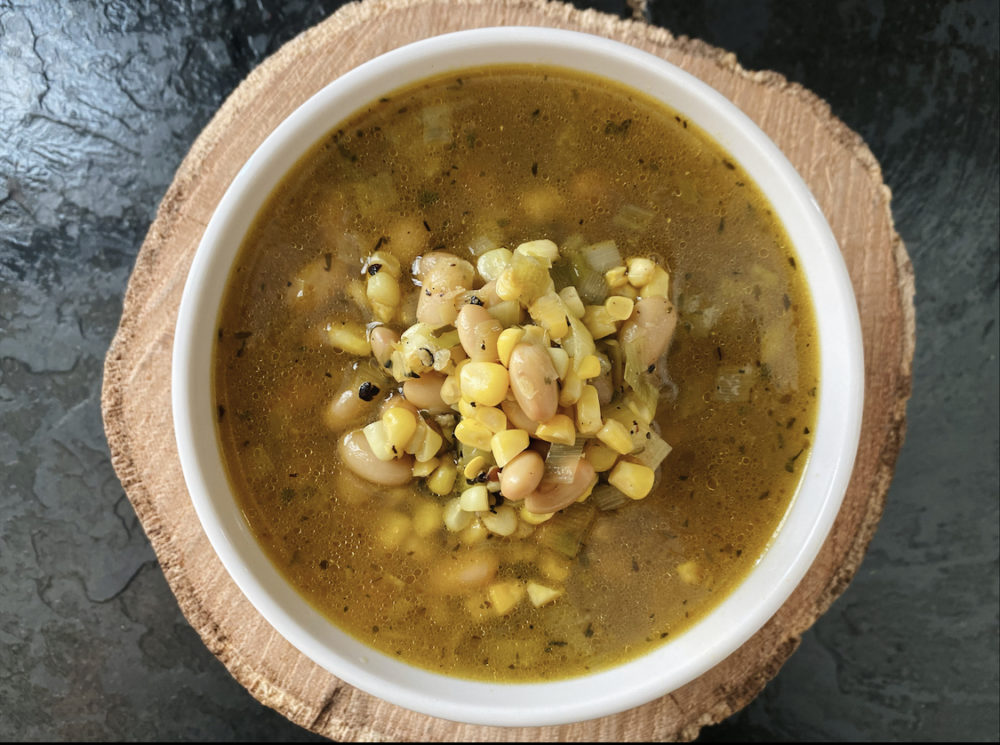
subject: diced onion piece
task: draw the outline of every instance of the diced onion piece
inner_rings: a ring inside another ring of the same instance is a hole
[[[608,511],[616,509],[626,504],[630,500],[619,489],[609,484],[600,484],[593,490],[590,500],[600,511]]]
[[[596,243],[581,249],[581,253],[586,259],[591,268],[600,273],[603,273],[613,268],[623,264],[622,258],[613,239]]]
[[[659,467],[662,462],[672,450],[672,447],[655,432],[649,429],[645,434],[645,445],[641,451],[632,455],[632,460],[653,470]]]
[[[623,204],[613,217],[612,221],[615,225],[637,231],[646,229],[656,214],[652,211],[638,206],[634,204]]]
[[[451,126],[451,107],[447,105],[426,106],[420,113],[423,129],[423,140],[426,145],[441,145],[450,143],[452,139]]]
[[[550,448],[545,460],[545,480],[561,483],[571,483],[575,476],[578,462],[583,455],[584,439],[578,439],[572,444],[554,443]]]
[[[541,607],[552,602],[562,594],[562,590],[551,588],[540,584],[530,580],[527,585],[527,593],[530,600],[535,607]]]

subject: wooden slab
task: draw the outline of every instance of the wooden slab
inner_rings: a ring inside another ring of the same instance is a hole
[[[889,193],[877,162],[859,137],[831,115],[828,106],[815,95],[775,73],[744,71],[732,54],[646,25],[542,0],[367,0],[347,6],[290,42],[259,66],[231,95],[193,145],[162,202],[139,255],[127,291],[120,327],[107,355],[102,403],[105,425],[115,469],[147,533],[181,609],[213,653],[256,698],[306,728],[338,740],[667,740],[695,738],[702,726],[718,722],[747,704],[779,670],[806,630],[844,590],[858,568],[878,522],[904,432],[914,344],[913,274],[911,264],[892,222]],[[223,569],[201,529],[185,488],[174,441],[170,404],[171,344],[181,293],[192,257],[210,216],[236,172],[268,133],[309,96],[355,65],[402,44],[450,31],[496,25],[552,26],[603,35],[652,52],[693,73],[735,102],[780,146],[806,180],[828,218],[845,257],[859,302],[866,359],[866,394],[861,445],[849,491],[832,533],[806,578],[772,620],[743,647],[699,679],[661,699],[619,715],[562,727],[510,729],[460,725],[396,708],[344,684],[297,652],[258,615]]]

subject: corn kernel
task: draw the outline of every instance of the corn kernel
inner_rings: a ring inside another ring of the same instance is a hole
[[[383,548],[390,552],[400,546],[411,530],[411,522],[409,517],[399,512],[391,511],[382,516],[377,532],[378,538]]]
[[[582,320],[595,340],[614,334],[617,330],[617,326],[604,306],[598,306],[592,305],[586,307],[584,316]]]
[[[385,273],[394,278],[399,279],[401,272],[401,268],[398,260],[390,253],[381,251],[377,251],[370,256],[367,261],[365,266],[365,270],[370,276],[374,267],[379,267],[375,271],[375,276]]]
[[[562,594],[561,590],[548,587],[532,581],[529,581],[527,585],[527,593],[530,600],[535,607],[541,607],[555,600]]]
[[[445,462],[440,465],[427,479],[426,483],[431,492],[439,496],[445,496],[452,492],[457,476],[457,468],[453,463]]]
[[[526,449],[529,444],[529,433],[520,429],[511,429],[495,433],[491,440],[491,448],[497,465],[502,468],[517,455]]]
[[[590,354],[582,358],[579,362],[577,369],[577,376],[584,380],[589,380],[600,376],[601,372],[601,367],[600,360],[596,355]]]
[[[476,263],[478,273],[487,281],[493,281],[497,279],[503,271],[511,262],[513,255],[511,251],[505,248],[497,248],[486,252],[479,257]]]
[[[503,505],[495,509],[495,514],[487,511],[480,518],[485,527],[494,534],[506,537],[515,533],[518,523],[517,515],[513,507],[509,505]]]
[[[407,445],[417,429],[417,417],[408,409],[401,406],[393,406],[385,410],[382,417],[383,428],[390,447],[394,454],[402,455]]]
[[[462,530],[459,536],[459,540],[464,544],[470,546],[480,543],[488,538],[488,531],[481,521],[471,513],[465,513],[469,514],[472,520],[468,526]]]
[[[570,369],[562,383],[559,396],[559,405],[565,407],[573,406],[578,402],[583,392],[584,381],[580,378],[576,372]]]
[[[386,461],[392,460],[396,455],[393,451],[385,432],[384,425],[382,420],[377,420],[364,427],[362,431],[367,441],[372,452],[379,460]]]
[[[627,496],[635,500],[641,499],[648,495],[653,486],[655,475],[654,471],[649,467],[627,461],[620,461],[611,471],[608,478],[609,482]]]
[[[490,443],[493,433],[482,423],[474,419],[462,419],[455,428],[455,437],[464,444],[483,450],[490,450]]]
[[[586,445],[584,451],[584,455],[594,468],[595,472],[601,473],[611,470],[619,458],[619,453],[597,440],[591,440]]]
[[[522,521],[532,525],[538,525],[550,519],[556,513],[533,513],[527,510],[522,507],[519,512],[519,515]]]
[[[606,445],[620,454],[629,454],[633,449],[633,443],[627,427],[620,422],[614,419],[608,419],[604,424],[597,434],[597,438]]]
[[[423,538],[428,537],[439,530],[443,523],[442,516],[442,508],[439,503],[428,500],[421,500],[413,511],[412,525],[414,532],[419,536]]]
[[[462,397],[474,402],[478,405],[491,406],[496,406],[506,397],[509,381],[508,372],[502,365],[490,362],[466,362],[459,375]]]
[[[476,406],[471,402],[463,398],[458,401],[458,410],[462,417],[469,418],[475,418],[476,414]]]
[[[584,304],[576,288],[571,285],[559,290],[559,294],[567,308],[574,317],[579,318],[583,317],[585,310]]]
[[[387,272],[381,271],[376,274],[368,277],[366,288],[366,296],[373,305],[381,304],[393,309],[400,303],[401,295],[398,281]]]
[[[557,414],[548,421],[538,425],[534,436],[551,443],[557,443],[571,445],[575,443],[576,437],[576,432],[573,422],[568,416],[561,414]]]
[[[421,462],[419,461],[415,462],[412,468],[412,476],[419,478],[425,478],[431,475],[437,468],[440,464],[440,460],[437,458],[432,458],[429,460]]]
[[[564,349],[556,347],[547,347],[546,349],[553,363],[557,376],[561,379],[565,378],[569,365],[569,358],[568,354]]]
[[[520,328],[508,328],[501,332],[497,341],[497,348],[500,361],[505,367],[509,365],[510,356],[514,348],[521,340],[524,335],[524,330]]]
[[[634,306],[634,301],[626,297],[618,296],[612,296],[607,298],[604,307],[610,317],[614,321],[623,321],[627,319],[631,316]]]
[[[521,601],[525,594],[525,588],[516,580],[506,580],[491,585],[487,593],[493,609],[498,615],[505,615],[511,612]]]
[[[662,267],[657,266],[654,271],[653,276],[648,283],[642,287],[641,294],[642,298],[655,296],[664,297],[669,297],[669,275]]]
[[[636,288],[644,287],[653,277],[655,272],[656,264],[648,258],[632,257],[627,260],[627,276],[629,284]]]
[[[478,455],[469,460],[463,471],[464,477],[468,480],[473,480],[488,467],[488,461],[486,457],[482,455]]]
[[[550,580],[559,581],[564,581],[569,577],[571,565],[569,561],[563,557],[551,551],[546,550],[539,559],[538,564],[539,570],[543,576]]]
[[[534,321],[548,332],[550,338],[558,340],[566,336],[569,331],[569,323],[567,317],[567,311],[560,297],[556,293],[552,292],[536,299],[529,307],[529,314]]]
[[[626,266],[617,266],[605,272],[605,280],[608,287],[614,289],[627,284],[626,270]]]
[[[371,349],[364,325],[352,322],[336,322],[327,325],[327,341],[331,346],[357,356],[367,356],[371,354]]]
[[[634,302],[639,298],[640,292],[638,289],[627,284],[611,291],[612,295],[618,297],[626,298]]]
[[[453,532],[458,532],[463,530],[471,524],[474,515],[461,509],[459,498],[455,498],[448,501],[444,506],[442,510],[442,519],[447,529]]]
[[[453,407],[457,405],[461,398],[461,393],[459,380],[457,375],[448,375],[442,385],[440,394],[443,401],[448,405]]]
[[[546,239],[541,239],[520,244],[515,250],[515,253],[530,256],[539,260],[551,267],[552,263],[559,258],[559,251],[557,246],[553,241]]]
[[[576,418],[577,428],[580,433],[586,435],[592,435],[601,430],[602,424],[600,404],[597,389],[591,385],[584,385],[582,394],[576,405]]]
[[[423,438],[420,445],[414,454],[415,458],[418,462],[428,461],[435,457],[440,450],[443,444],[443,436],[429,426],[424,425],[425,428]]]
[[[495,433],[504,431],[507,426],[507,417],[499,408],[480,406],[475,409],[474,417],[485,425],[491,432]]]
[[[476,484],[464,490],[460,497],[460,505],[463,510],[467,512],[477,512],[489,510],[489,499],[487,490],[485,486],[481,484]]]

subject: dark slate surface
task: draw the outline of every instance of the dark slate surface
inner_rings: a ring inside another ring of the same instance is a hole
[[[4,486],[0,500],[0,739],[306,740],[314,737],[253,700],[207,651],[180,613],[109,461],[98,407],[103,357],[117,325],[125,283],[154,211],[188,146],[226,96],[263,57],[337,8],[339,2],[302,0],[12,2],[0,0],[0,442]],[[918,340],[908,434],[879,531],[854,583],[806,636],[801,647],[761,696],[742,712],[702,733],[703,740],[998,739],[998,162],[998,8],[996,0],[928,2],[842,0],[812,3],[725,0],[679,3],[652,1],[649,21],[734,51],[748,69],[775,69],[818,93],[872,148],[894,193],[893,212],[917,271]],[[577,3],[628,16],[626,1]]]

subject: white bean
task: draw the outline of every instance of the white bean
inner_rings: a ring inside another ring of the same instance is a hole
[[[434,372],[424,372],[419,378],[409,379],[403,385],[403,394],[406,399],[419,409],[427,410],[433,413],[449,413],[453,410],[441,399],[441,389],[445,379],[444,375]]]
[[[622,345],[638,344],[639,362],[644,368],[656,363],[669,346],[676,328],[677,314],[669,300],[663,297],[645,297],[635,304],[632,314],[621,327],[619,338]]]
[[[509,461],[500,472],[500,484],[501,494],[507,499],[514,501],[520,501],[534,492],[538,487],[545,472],[545,466],[542,457],[533,450],[525,450]]]
[[[559,398],[558,377],[551,358],[545,349],[540,345],[522,342],[516,346],[511,354],[509,366],[510,386],[517,402],[527,417],[538,422],[548,422],[556,413]]]
[[[346,434],[339,442],[338,449],[344,464],[356,475],[373,483],[388,486],[399,486],[409,483],[412,478],[413,457],[408,455],[384,462],[377,458],[372,451],[364,434],[360,429]]]
[[[502,324],[487,311],[485,307],[471,303],[462,306],[458,313],[455,323],[462,346],[471,361],[497,362],[499,358],[497,350],[497,340],[503,328]]]
[[[588,460],[581,458],[578,462],[576,470],[572,481],[567,483],[554,481],[543,478],[537,489],[525,499],[525,508],[532,513],[551,513],[569,506],[584,494],[593,484],[597,478],[595,470]]]

